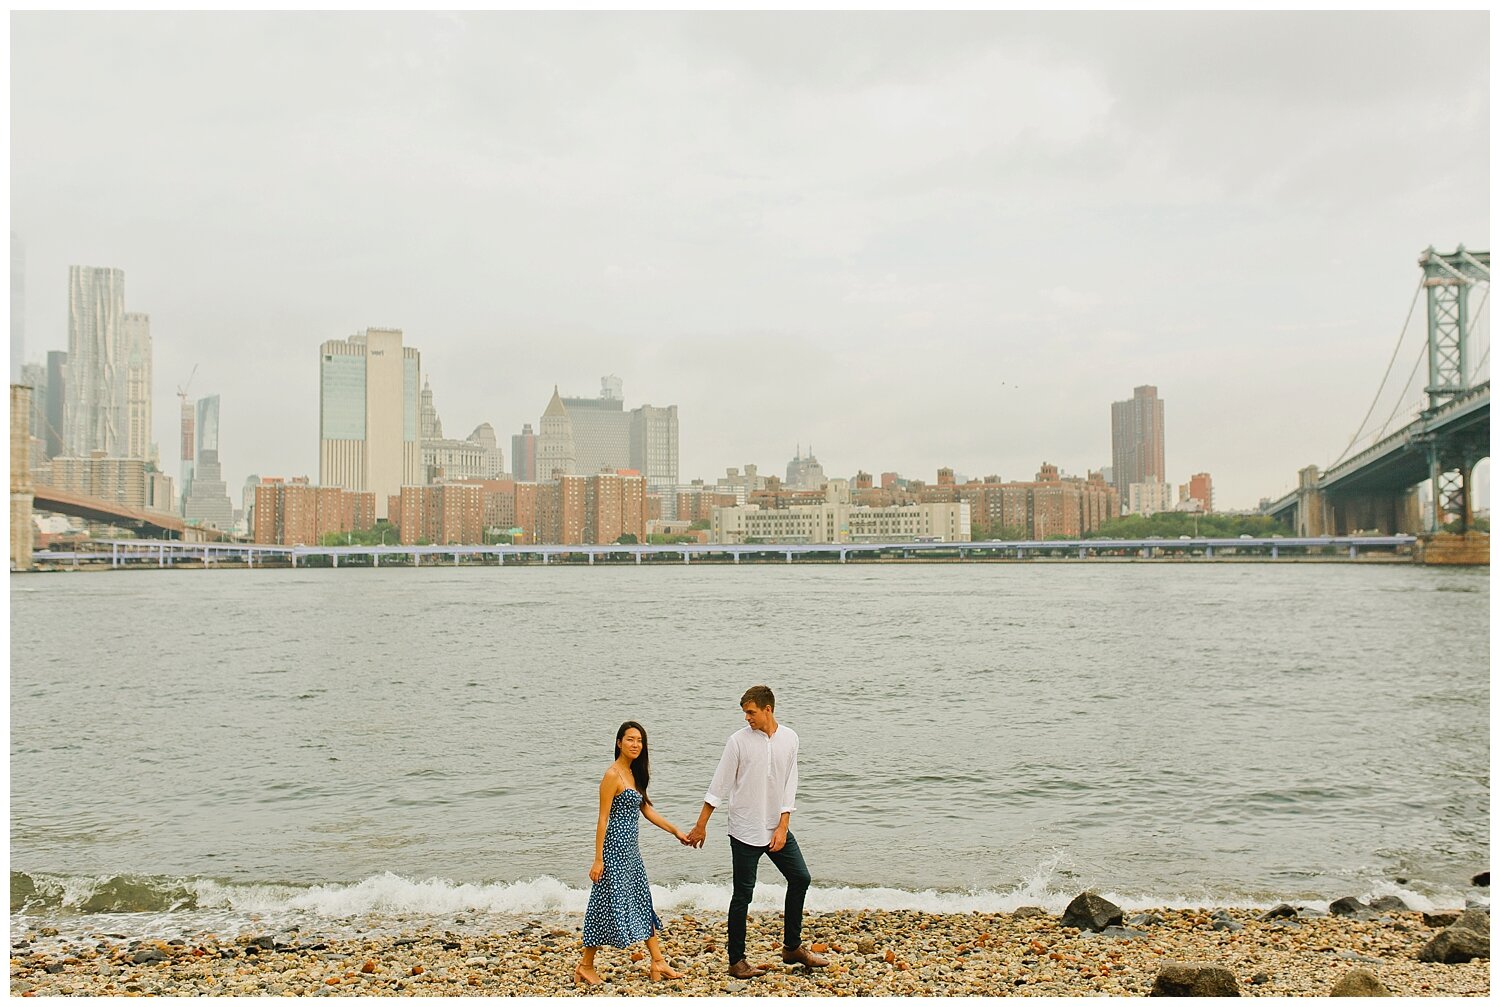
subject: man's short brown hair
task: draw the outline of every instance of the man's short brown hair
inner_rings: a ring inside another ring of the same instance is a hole
[[[762,709],[774,709],[775,699],[773,692],[767,685],[756,685],[748,689],[742,696],[740,702],[741,708],[749,702]]]

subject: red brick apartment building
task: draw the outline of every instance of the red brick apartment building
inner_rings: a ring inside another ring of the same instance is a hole
[[[398,527],[400,544],[482,544],[484,540],[484,492],[482,487],[460,483],[446,483],[426,486],[402,486],[400,495],[389,497],[390,520]]]
[[[289,480],[274,477],[264,479],[256,486],[253,530],[253,541],[258,544],[291,545],[317,545],[325,534],[371,529],[375,524],[375,499],[373,493],[356,493],[337,487],[311,486],[307,477],[295,477]]]
[[[634,471],[600,473],[592,476],[565,475],[554,481],[540,483],[505,480],[470,480],[426,486],[403,487],[401,497],[390,497],[391,521],[398,526],[401,544],[482,544],[487,529],[521,529],[514,537],[515,544],[603,544],[616,542],[622,534],[632,534],[644,542],[646,515],[645,479]]]
[[[907,489],[900,489],[897,473],[882,473],[879,489],[859,485],[858,479],[851,499],[857,506],[884,507],[913,503],[937,503],[968,502],[976,540],[984,534],[1001,534],[1003,528],[1039,541],[1053,535],[1079,536],[1099,529],[1103,523],[1119,515],[1119,493],[1096,472],[1090,472],[1086,478],[1062,476],[1056,466],[1044,463],[1033,482],[1002,482],[997,475],[957,484],[952,468],[939,468],[935,486],[916,480],[907,481]],[[772,506],[769,498],[762,505]]]

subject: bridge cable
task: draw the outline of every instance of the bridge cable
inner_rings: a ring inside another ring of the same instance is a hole
[[[1418,355],[1402,389],[1391,412],[1375,437],[1376,442],[1385,435],[1386,431],[1398,412],[1406,402],[1406,396],[1416,375],[1425,359],[1423,355]]]
[[[1399,338],[1379,387],[1371,404],[1355,433],[1339,456],[1324,469],[1330,468],[1344,459],[1356,442],[1373,413],[1391,372],[1407,333],[1414,310],[1423,288],[1423,279],[1419,279]]]

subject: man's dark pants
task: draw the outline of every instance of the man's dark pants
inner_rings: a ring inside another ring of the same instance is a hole
[[[760,857],[766,855],[787,880],[784,927],[784,945],[789,948],[800,946],[804,898],[812,879],[794,836],[789,833],[781,850],[773,852],[768,846],[753,846],[730,837],[733,866],[733,891],[729,911],[727,951],[730,965],[746,958],[746,937],[748,909],[753,897]]]

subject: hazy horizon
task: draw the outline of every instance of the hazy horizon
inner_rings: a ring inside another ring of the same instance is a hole
[[[236,506],[246,476],[318,476],[318,346],[372,327],[398,327],[417,349],[448,438],[492,423],[511,469],[510,436],[540,417],[555,384],[565,396],[597,396],[602,374],[623,379],[625,405],[679,406],[682,482],[752,463],[779,475],[797,448],[814,450],[829,476],[888,471],[932,481],[937,468],[1028,481],[1045,460],[1075,475],[1110,464],[1109,404],[1150,383],[1164,399],[1168,482],[1210,471],[1219,509],[1245,508],[1293,487],[1298,467],[1335,460],[1371,405],[1415,293],[1421,250],[1489,249],[1489,20],[1484,11],[1434,14],[821,13],[615,14],[13,14],[11,18],[11,228],[26,246],[25,360],[67,348],[67,269],[74,264],[123,269],[127,309],[151,315],[154,434],[165,470],[176,479],[177,389],[196,366],[192,397],[220,394],[224,475]],[[1426,335],[1420,302],[1373,425],[1384,421]]]

